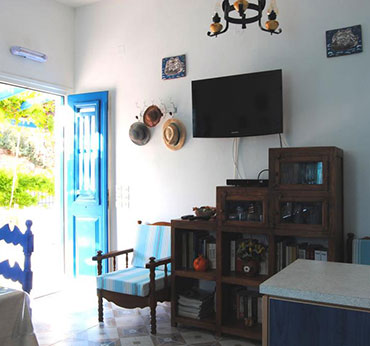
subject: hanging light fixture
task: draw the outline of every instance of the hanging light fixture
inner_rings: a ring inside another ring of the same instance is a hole
[[[229,23],[241,25],[244,30],[247,24],[258,22],[260,29],[271,34],[279,34],[283,31],[279,28],[278,30],[279,22],[276,20],[278,12],[276,4],[276,0],[272,0],[267,10],[268,20],[263,27],[262,23],[261,23],[263,12],[266,6],[266,0],[258,0],[258,4],[251,3],[246,0],[237,0],[232,4],[230,4],[229,0],[223,0],[222,5],[222,9],[224,13],[224,17],[226,24],[225,29],[221,23],[221,19],[217,12],[216,13],[213,18],[213,22],[210,26],[210,31],[208,32],[208,36],[213,37],[217,37],[217,35],[225,33],[229,27]],[[247,17],[247,13],[251,12],[250,10],[257,12],[253,17]],[[229,15],[235,10],[240,16],[233,16]]]

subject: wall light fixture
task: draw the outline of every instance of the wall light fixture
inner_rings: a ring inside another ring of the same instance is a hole
[[[17,46],[12,46],[10,49],[11,54],[18,56],[35,61],[40,62],[45,62],[47,61],[47,57],[46,54],[28,49],[23,47]]]

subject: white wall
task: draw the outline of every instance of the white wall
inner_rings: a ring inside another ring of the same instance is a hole
[[[370,4],[368,0],[346,1],[342,0],[306,1],[282,0],[278,2],[283,33],[278,36],[272,36],[259,30],[255,24],[243,31],[234,27],[227,33],[215,39],[208,38],[206,33],[215,9],[216,0],[142,0],[107,0],[76,10],[75,87],[80,92],[107,89],[111,91],[111,137],[113,155],[111,159],[112,185],[130,186],[130,208],[113,208],[112,221],[114,229],[117,221],[119,248],[130,242],[131,231],[124,226],[138,219],[151,221],[167,220],[191,213],[193,206],[215,205],[216,186],[225,184],[225,179],[233,177],[232,139],[193,139],[191,135],[191,80],[265,70],[283,68],[284,88],[284,133],[289,146],[337,146],[345,150],[345,231],[364,235],[370,233],[368,205],[370,200],[369,120],[370,99],[368,95],[370,83],[369,22]],[[162,142],[161,123],[152,131],[152,140],[144,147],[135,146],[128,138],[128,128],[138,114],[136,103],[143,105],[173,98],[178,107],[178,117],[186,124],[188,135],[185,146],[178,152],[170,152]],[[325,30],[362,24],[365,52],[351,56],[327,59],[325,48]],[[244,177],[255,178],[258,172],[268,166],[268,148],[279,146],[278,135],[241,139],[240,160]],[[166,81],[161,80],[161,58],[186,53],[187,63],[187,76],[181,79]]]
[[[71,8],[53,1],[47,0],[1,0],[0,23],[0,75],[5,74],[7,75],[18,76],[23,79],[30,79],[53,85],[63,89],[73,88],[73,71],[74,27],[74,10]],[[10,55],[9,48],[14,45],[21,46],[47,54],[49,60],[45,63],[39,63]]]

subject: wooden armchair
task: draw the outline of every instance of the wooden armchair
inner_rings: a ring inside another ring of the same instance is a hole
[[[99,322],[103,322],[103,298],[125,308],[139,308],[150,307],[151,323],[151,333],[156,335],[156,310],[157,302],[170,301],[169,269],[171,258],[170,223],[164,222],[158,222],[151,225],[142,225],[139,220],[139,227],[137,236],[135,249],[130,249],[119,251],[114,251],[104,254],[100,251],[92,259],[97,261],[98,276],[97,281],[98,309]],[[113,257],[113,272],[102,274],[102,261]],[[125,261],[126,269],[116,271],[116,257],[120,255],[125,255]],[[133,254],[132,266],[129,268],[129,253]]]
[[[32,221],[28,220],[26,222],[27,231],[23,234],[16,225],[12,232],[8,224],[7,224],[0,228],[0,240],[3,240],[9,244],[17,245],[21,245],[23,249],[24,257],[24,269],[22,270],[17,262],[11,267],[8,260],[0,262],[0,275],[4,276],[7,279],[20,282],[24,291],[30,293],[32,286],[32,277],[33,275],[31,269],[31,256],[34,249],[34,240],[33,235],[31,229]]]

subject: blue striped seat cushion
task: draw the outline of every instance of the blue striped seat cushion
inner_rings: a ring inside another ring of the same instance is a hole
[[[149,276],[150,270],[148,269],[131,267],[126,269],[113,272],[101,275],[97,277],[97,288],[115,292],[120,293],[145,297],[149,294],[149,283],[150,281]],[[155,274],[156,282],[156,291],[164,288],[165,281],[164,277],[165,277],[164,271],[160,270],[156,270]],[[170,284],[170,275],[168,275],[168,284]]]
[[[133,267],[145,268],[146,263],[148,263],[150,257],[154,257],[157,259],[162,259],[171,256],[171,228],[168,226],[142,225],[144,224],[138,226],[136,237],[136,243],[134,249],[134,253],[132,263]],[[164,270],[164,266],[160,266],[162,267],[158,267],[159,270]],[[170,265],[166,266],[170,272]]]

